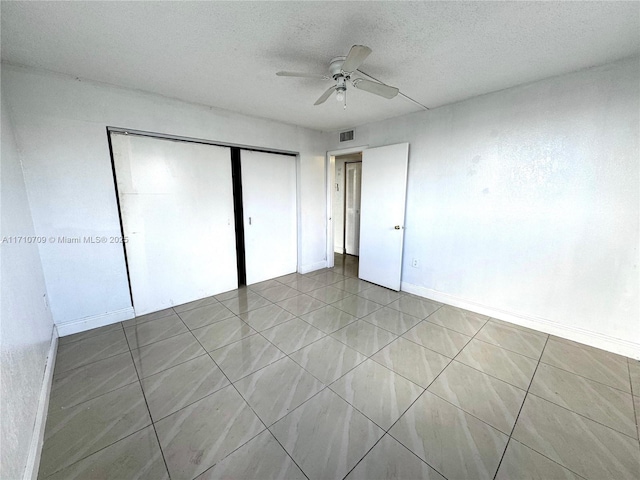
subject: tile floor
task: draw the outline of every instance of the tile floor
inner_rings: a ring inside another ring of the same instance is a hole
[[[637,420],[640,415],[640,362],[404,293],[396,293],[357,279],[357,258],[337,255],[335,268],[303,275],[293,274],[117,324],[60,339],[40,468],[40,478],[185,479],[306,479],[530,479],[640,479],[640,454]]]

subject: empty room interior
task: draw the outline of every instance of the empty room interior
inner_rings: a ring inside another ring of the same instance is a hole
[[[1,1],[1,479],[24,479],[364,479],[568,479],[640,479],[640,1],[401,2]]]

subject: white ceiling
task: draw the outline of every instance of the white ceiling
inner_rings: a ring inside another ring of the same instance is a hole
[[[333,98],[317,108],[312,104],[330,84],[321,80],[275,77],[275,71],[289,70],[325,73],[331,57],[347,54],[352,44],[365,44],[374,50],[361,69],[429,107],[435,107],[508,87],[620,59],[640,53],[640,2],[273,2],[1,2],[2,61],[41,68],[116,85],[140,89],[193,102],[323,130],[336,130],[420,110],[401,96],[388,100],[350,88],[346,112]]]

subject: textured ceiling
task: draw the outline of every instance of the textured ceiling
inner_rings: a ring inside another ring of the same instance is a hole
[[[400,97],[388,100],[350,88],[346,112],[332,97],[322,106],[313,107],[314,102],[330,84],[321,80],[275,77],[276,70],[289,70],[325,73],[331,57],[347,54],[351,44],[366,44],[374,50],[361,69],[431,108],[508,87],[636,55],[640,50],[640,2],[281,2],[1,2],[2,61],[36,67],[121,86],[140,89],[193,102],[324,130],[332,131],[416,111],[420,108]]]

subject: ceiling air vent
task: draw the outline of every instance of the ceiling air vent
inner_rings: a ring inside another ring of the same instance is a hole
[[[340,142],[345,142],[350,141],[354,139],[354,130],[350,130],[348,131],[340,132]]]

